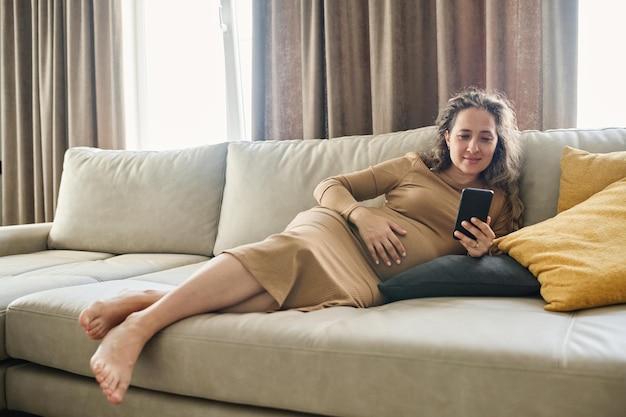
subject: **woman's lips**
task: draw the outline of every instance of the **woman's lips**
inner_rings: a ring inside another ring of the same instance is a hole
[[[466,156],[465,160],[470,164],[478,164],[481,160],[481,158],[467,158]]]

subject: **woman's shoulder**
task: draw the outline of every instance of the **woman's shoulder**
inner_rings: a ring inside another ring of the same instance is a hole
[[[410,163],[411,167],[415,168],[424,169],[422,168],[428,169],[421,154],[420,153],[415,151],[413,151],[406,153],[403,157],[404,159]]]
[[[408,152],[401,156],[395,157],[384,161],[377,164],[374,168],[380,170],[389,171],[394,170],[392,171],[404,172],[413,170],[419,167],[425,167],[425,165],[421,158],[420,154],[416,152]]]
[[[419,160],[421,161],[422,159],[421,154],[415,151],[412,151],[405,153],[404,158],[406,158],[413,161]]]

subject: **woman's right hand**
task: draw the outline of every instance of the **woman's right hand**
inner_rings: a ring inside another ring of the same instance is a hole
[[[382,262],[388,266],[392,266],[392,262],[397,264],[401,263],[402,258],[406,256],[406,251],[398,236],[404,236],[408,233],[397,224],[373,213],[365,207],[358,207],[351,212],[349,216],[349,221],[355,225],[371,256],[374,262],[378,265]]]

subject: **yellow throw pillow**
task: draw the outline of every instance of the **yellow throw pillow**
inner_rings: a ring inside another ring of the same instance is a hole
[[[603,153],[592,153],[566,146],[563,151],[561,163],[560,191],[557,210],[558,213],[568,209],[585,200],[612,183],[626,176],[626,151]]]
[[[541,294],[547,304],[544,309],[552,311],[568,311],[626,302],[626,177],[613,183],[581,203],[545,221],[529,226],[497,239],[494,243],[528,269],[537,277],[541,285]]]

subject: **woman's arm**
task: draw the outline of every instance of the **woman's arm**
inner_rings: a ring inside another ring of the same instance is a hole
[[[349,222],[356,226],[360,236],[368,250],[373,261],[377,264],[383,263],[390,266],[394,263],[400,264],[402,258],[406,256],[406,250],[398,236],[404,236],[407,232],[395,223],[375,214],[361,205],[361,201],[371,199],[386,193],[396,187],[411,168],[415,159],[406,156],[401,158],[397,158],[354,173],[332,177],[321,182],[315,189],[314,196],[322,206],[335,210]]]
[[[320,205],[334,210],[340,214],[348,221],[350,214],[354,209],[361,206],[360,202],[366,200],[375,198],[395,188],[410,169],[415,159],[408,156],[392,159],[360,171],[328,178],[319,183],[314,192],[314,196]]]

